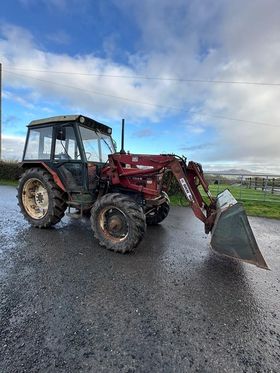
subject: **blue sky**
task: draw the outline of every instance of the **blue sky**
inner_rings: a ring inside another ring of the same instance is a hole
[[[20,160],[27,123],[34,119],[63,114],[82,113],[112,126],[118,144],[121,118],[127,118],[126,148],[132,152],[185,154],[188,158],[201,162],[206,169],[246,168],[253,171],[268,172],[280,172],[280,158],[279,141],[280,133],[278,104],[280,93],[280,87],[236,84],[181,82],[170,80],[180,78],[187,79],[262,82],[279,82],[280,50],[279,26],[280,4],[275,0],[249,2],[214,0],[197,1],[173,0],[145,0],[138,2],[131,0],[9,0],[1,3],[0,26],[0,59],[3,65],[3,156]],[[151,77],[161,79],[143,79],[139,76]]]

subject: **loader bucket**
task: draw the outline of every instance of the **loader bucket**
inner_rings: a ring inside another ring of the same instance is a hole
[[[238,203],[229,191],[230,190],[226,190],[217,196],[217,213],[214,225],[212,229],[212,233],[211,244],[212,248],[215,252],[247,262],[251,263],[261,268],[268,269],[268,267],[261,253],[251,228],[245,211],[242,204]]]

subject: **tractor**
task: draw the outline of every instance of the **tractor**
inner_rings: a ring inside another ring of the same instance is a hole
[[[187,162],[186,158],[171,154],[152,155],[148,154],[132,154],[124,150],[124,119],[122,123],[121,150],[117,152],[112,136],[112,128],[88,117],[80,115],[66,115],[32,121],[28,126],[26,141],[21,165],[23,171],[18,188],[18,200],[21,211],[30,224],[39,228],[47,228],[55,225],[62,219],[67,209],[69,214],[75,217],[81,217],[85,214],[90,214],[91,227],[100,245],[115,252],[126,253],[136,248],[145,235],[147,226],[161,223],[168,215],[170,207],[167,192],[171,178],[176,178],[196,217],[202,221],[207,234],[211,232],[211,246],[216,253],[243,260],[263,268],[268,268],[266,263],[259,249],[242,204],[238,203],[227,189],[216,197],[211,194],[200,164],[192,161]]]

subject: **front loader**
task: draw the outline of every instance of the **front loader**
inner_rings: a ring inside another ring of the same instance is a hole
[[[175,176],[196,217],[202,221],[207,234],[211,232],[211,246],[215,252],[251,263],[263,268],[268,268],[255,239],[243,207],[234,198],[227,189],[216,197],[211,195],[200,164],[191,161],[187,163],[185,159],[172,154],[166,155],[131,154],[124,151],[122,130],[122,146],[120,152],[116,152],[111,135],[113,129],[90,118],[79,115],[68,115],[37,120],[29,123],[22,164],[25,171],[20,180],[18,190],[19,205],[24,216],[34,227],[47,228],[59,222],[67,209],[75,208],[73,215],[80,217],[86,212],[90,212],[93,232],[101,245],[116,252],[126,253],[135,248],[142,240],[146,231],[146,226],[158,224],[166,218],[169,212],[169,202],[165,180],[169,177]],[[201,188],[207,197],[202,198]]]

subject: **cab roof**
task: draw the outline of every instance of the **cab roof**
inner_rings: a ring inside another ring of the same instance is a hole
[[[61,116],[57,116],[46,118],[31,121],[28,125],[27,127],[39,126],[50,125],[60,124],[72,122],[78,122],[83,125],[92,129],[98,129],[102,132],[107,132],[105,133],[111,134],[112,132],[112,128],[107,126],[88,117],[81,115],[63,115]]]

